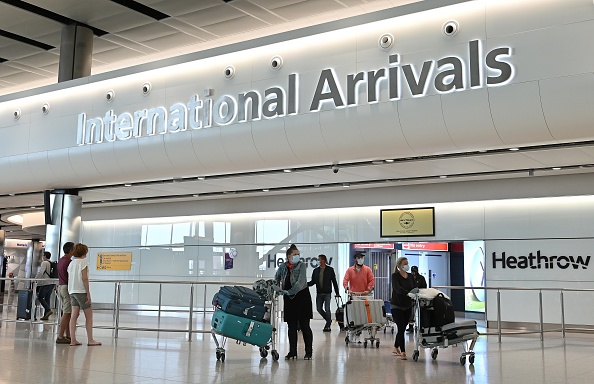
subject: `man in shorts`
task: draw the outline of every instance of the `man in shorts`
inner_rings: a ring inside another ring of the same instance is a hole
[[[61,300],[63,313],[60,324],[59,333],[56,343],[59,344],[70,344],[70,332],[69,325],[72,311],[71,302],[68,290],[68,267],[70,263],[74,248],[74,242],[68,242],[63,245],[63,250],[64,254],[58,262],[58,267],[59,283],[57,289],[57,293]]]

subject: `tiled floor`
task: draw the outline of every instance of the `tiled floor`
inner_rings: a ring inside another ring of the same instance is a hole
[[[225,362],[216,361],[215,345],[210,334],[198,334],[192,342],[185,341],[186,334],[121,331],[117,340],[113,338],[113,330],[96,329],[96,338],[105,344],[98,347],[55,345],[55,328],[51,325],[20,323],[2,323],[0,330],[0,383],[204,383],[355,383],[360,384],[383,383],[520,383],[524,384],[557,383],[594,383],[594,337],[582,334],[569,334],[565,340],[558,334],[546,334],[542,344],[537,335],[516,337],[505,336],[500,345],[494,336],[480,337],[476,347],[476,359],[474,365],[461,365],[459,359],[462,347],[440,349],[436,361],[431,360],[428,350],[422,350],[419,362],[398,360],[391,354],[393,339],[392,333],[380,333],[380,348],[364,348],[360,345],[345,346],[344,335],[334,325],[332,333],[322,333],[323,321],[314,320],[314,360],[303,361],[303,347],[299,348],[300,360],[284,361],[283,357],[288,351],[285,326],[281,325],[278,349],[282,359],[277,362],[269,358],[261,359],[256,347],[236,345],[233,340],[228,342]],[[97,324],[109,323],[112,317],[97,313]],[[199,317],[197,326],[208,327],[209,320]],[[82,342],[86,342],[85,329],[79,329],[77,334]],[[136,323],[144,323],[143,316],[137,316]],[[410,334],[409,354],[414,350]]]

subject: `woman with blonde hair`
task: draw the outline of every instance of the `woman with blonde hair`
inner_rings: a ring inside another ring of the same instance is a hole
[[[393,354],[403,360],[407,360],[405,349],[405,343],[404,332],[411,316],[413,301],[407,294],[416,287],[414,278],[412,274],[408,274],[409,268],[407,257],[401,257],[397,260],[395,270],[391,277],[391,286],[392,288],[391,303],[392,312],[397,326],[397,332],[394,344]]]
[[[73,255],[73,259],[68,266],[68,290],[70,297],[72,310],[70,322],[70,335],[71,337],[70,346],[82,345],[76,338],[76,326],[78,317],[82,308],[85,316],[85,324],[88,340],[87,346],[98,346],[102,344],[93,338],[93,315],[91,305],[91,295],[89,285],[89,270],[86,258],[88,251],[88,247],[84,244],[79,243],[74,246]]]

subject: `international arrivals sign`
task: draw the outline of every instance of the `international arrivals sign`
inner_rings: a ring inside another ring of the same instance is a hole
[[[397,54],[390,55],[385,67],[350,74],[340,79],[332,68],[325,68],[320,71],[316,87],[306,106],[299,105],[299,73],[289,74],[285,85],[272,87],[262,90],[253,90],[233,95],[225,94],[216,99],[191,95],[187,101],[174,103],[168,107],[160,106],[117,113],[113,110],[107,110],[103,116],[90,117],[84,112],[78,115],[77,142],[79,146],[195,130],[238,123],[276,118],[306,112],[318,112],[324,104],[335,108],[356,107],[359,103],[359,91],[363,88],[367,104],[381,102],[380,96],[385,90],[390,102],[400,100],[405,89],[414,97],[423,97],[431,89],[439,94],[476,88],[505,85],[513,78],[514,69],[509,60],[513,51],[508,47],[497,47],[484,54],[480,40],[473,40],[468,43],[467,57],[450,56],[418,63],[408,63]]]

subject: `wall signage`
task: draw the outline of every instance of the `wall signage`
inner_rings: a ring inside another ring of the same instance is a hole
[[[492,264],[494,269],[498,268],[521,269],[553,269],[557,268],[562,269],[567,269],[571,267],[574,269],[587,269],[588,267],[591,256],[552,255],[548,256],[542,255],[540,250],[538,250],[535,255],[531,252],[527,255],[521,255],[515,256],[506,254],[506,252],[502,252],[498,257],[496,252],[492,252]]]
[[[381,90],[386,90],[390,101],[400,100],[404,88],[414,97],[424,97],[430,87],[439,94],[487,86],[502,86],[512,79],[514,70],[512,64],[507,61],[512,54],[510,47],[497,47],[483,55],[480,39],[468,42],[468,53],[466,57],[449,56],[434,60],[427,60],[421,64],[407,63],[397,54],[389,55],[387,67],[350,74],[340,79],[331,67],[321,70],[315,90],[304,112],[298,104],[299,96],[299,74],[289,74],[286,85],[271,87],[262,91],[252,90],[234,95],[224,94],[216,100],[193,95],[185,102],[177,102],[167,107],[162,106],[118,113],[110,109],[102,116],[88,117],[86,113],[80,113],[78,117],[77,142],[79,146],[166,134],[258,120],[275,118],[305,112],[318,112],[325,103],[334,108],[354,107],[359,104],[359,92],[363,90],[368,103],[380,102]]]
[[[402,249],[405,250],[433,251],[442,251],[447,252],[449,249],[449,243],[431,242],[416,242],[414,243],[402,243]]]
[[[98,253],[97,257],[96,270],[131,270],[132,258],[132,252],[115,252],[110,253]]]
[[[417,236],[435,236],[434,208],[412,208],[410,209],[389,209],[380,211],[380,237]]]

